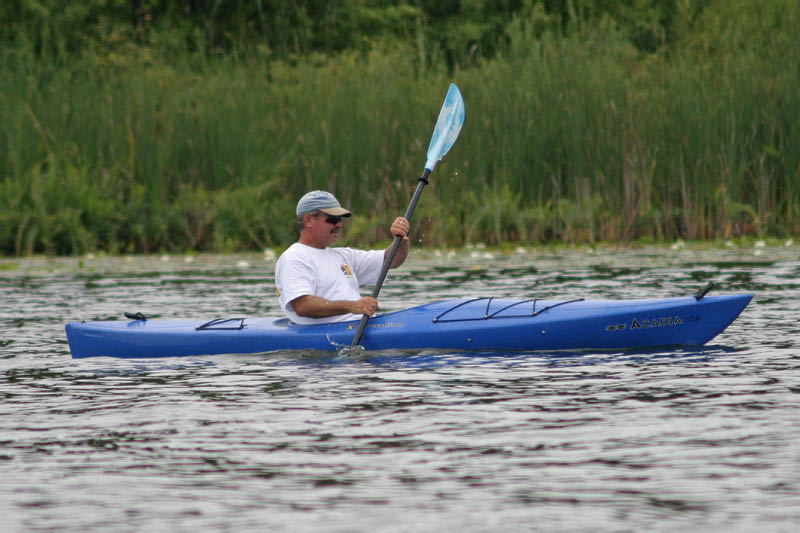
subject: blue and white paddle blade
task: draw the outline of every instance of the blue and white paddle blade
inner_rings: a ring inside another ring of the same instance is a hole
[[[425,168],[432,171],[437,163],[443,158],[458,138],[465,119],[465,108],[462,96],[456,85],[451,83],[436,123],[427,154],[427,160]]]

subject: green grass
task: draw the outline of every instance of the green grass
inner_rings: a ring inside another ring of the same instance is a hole
[[[637,52],[610,23],[557,31],[534,10],[509,28],[509,49],[495,58],[451,74],[431,66],[421,72],[413,46],[379,47],[367,56],[347,53],[332,58],[308,57],[291,65],[254,56],[203,61],[159,60],[139,49],[118,57],[88,56],[68,62],[34,61],[25,50],[5,50],[0,85],[0,253],[12,255],[205,250],[228,251],[285,246],[294,239],[294,206],[300,195],[313,188],[329,189],[357,213],[348,232],[349,243],[365,246],[386,240],[389,221],[405,210],[423,166],[432,129],[449,81],[456,81],[465,97],[467,117],[460,139],[436,171],[415,215],[415,233],[424,244],[582,242],[786,236],[800,235],[800,48],[793,44],[800,24],[795,0],[784,0],[744,21],[723,25],[716,18],[701,22],[708,30],[694,34],[678,47],[648,56]]]

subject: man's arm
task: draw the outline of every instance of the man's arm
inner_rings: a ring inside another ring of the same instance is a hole
[[[363,297],[359,300],[353,301],[332,301],[318,296],[310,295],[305,295],[292,300],[291,304],[294,310],[297,315],[309,318],[323,318],[350,313],[372,315],[378,310],[378,302],[374,298],[368,297]]]
[[[410,241],[408,235],[410,228],[410,224],[408,220],[403,217],[397,217],[392,224],[390,228],[390,231],[393,236],[398,236],[402,237],[400,244],[391,264],[389,268],[396,268],[403,264],[408,254],[410,247]],[[389,245],[384,252],[384,260],[387,258],[393,245]]]

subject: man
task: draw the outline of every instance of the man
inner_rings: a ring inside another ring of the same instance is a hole
[[[311,191],[301,198],[296,207],[300,236],[297,242],[288,248],[278,259],[275,272],[277,290],[281,307],[294,323],[309,324],[335,322],[360,319],[363,314],[371,316],[379,309],[377,300],[371,297],[361,297],[359,286],[376,283],[384,260],[388,256],[391,246],[384,250],[365,251],[342,247],[334,248],[329,247],[338,239],[341,232],[343,219],[353,214],[342,207],[333,194],[323,191]],[[392,235],[403,237],[390,268],[399,267],[406,259],[410,245],[408,237],[410,226],[408,219],[397,217],[389,228]]]

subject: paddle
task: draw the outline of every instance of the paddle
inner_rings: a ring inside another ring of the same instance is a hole
[[[428,183],[428,178],[433,171],[436,165],[446,154],[455,142],[461,130],[465,117],[465,109],[463,99],[459,90],[456,85],[451,83],[440,111],[428,149],[426,163],[422,175],[418,180],[418,184],[404,217],[410,221],[424,188]],[[395,236],[392,247],[382,266],[378,280],[372,292],[373,299],[377,297],[402,240],[401,236]],[[369,316],[365,314],[362,317],[351,346],[357,346],[366,327]]]

